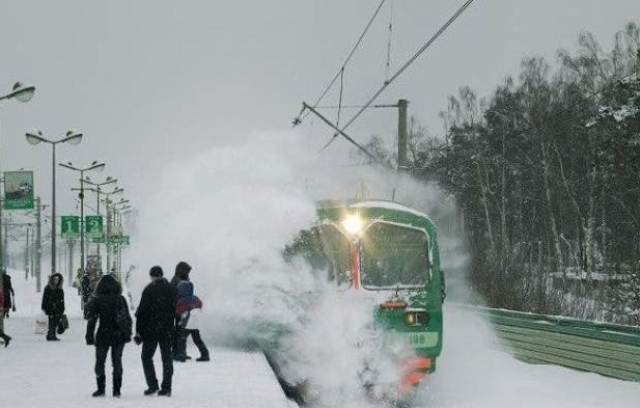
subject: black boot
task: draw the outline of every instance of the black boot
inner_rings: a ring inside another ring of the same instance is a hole
[[[120,393],[122,382],[122,378],[123,377],[114,375],[113,378],[113,396],[119,398],[121,395],[121,391]]]
[[[12,338],[9,336],[3,333],[0,333],[2,338],[4,342],[4,345],[6,348],[9,344]]]
[[[104,376],[100,376],[96,378],[97,384],[97,390],[91,395],[94,397],[101,397],[105,396],[105,387],[106,379]]]
[[[144,391],[144,395],[147,396],[149,396],[155,394],[158,390],[159,389],[158,386],[154,386],[156,387],[150,387],[146,390]]]
[[[171,389],[169,388],[163,388],[158,392],[158,396],[162,396],[171,397]]]

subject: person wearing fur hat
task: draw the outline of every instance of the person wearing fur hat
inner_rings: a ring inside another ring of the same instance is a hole
[[[175,289],[163,276],[163,269],[159,266],[153,266],[149,273],[151,281],[142,292],[141,299],[136,314],[136,334],[134,338],[136,344],[142,344],[141,357],[146,381],[148,389],[144,391],[144,395],[154,395],[157,391],[159,396],[171,396],[173,368],[172,351],[172,344],[175,330],[174,323],[174,318],[176,306],[176,294]],[[159,345],[163,368],[163,376],[160,390],[156,375],[153,357]]]
[[[129,316],[128,322],[131,323],[128,306],[126,300],[122,295],[122,287],[119,281],[112,275],[104,275],[97,283],[94,294],[85,307],[85,316],[88,321],[85,338],[87,345],[95,345],[96,349],[95,371],[97,383],[97,389],[91,396],[100,397],[105,395],[106,376],[105,371],[105,363],[108,352],[111,347],[111,359],[113,368],[112,383],[113,397],[120,397],[123,373],[122,356],[125,344],[131,341],[131,328],[130,323],[128,328],[118,324],[118,313],[123,313]],[[96,334],[95,327],[99,320],[99,326]]]
[[[46,337],[47,341],[57,341],[59,340],[56,335],[56,331],[61,322],[62,317],[65,311],[65,307],[63,285],[63,276],[59,273],[53,273],[49,278],[48,283],[44,289],[43,294],[41,308],[48,317],[48,331]]]
[[[194,284],[188,280],[184,280],[179,283],[177,288],[178,296],[176,311],[178,318],[177,351],[174,351],[174,360],[186,362],[186,355],[187,341],[190,335],[200,353],[200,357],[195,360],[199,362],[204,362],[210,360],[209,352],[200,335],[199,328],[199,314],[202,307],[202,302],[198,297],[194,295]]]

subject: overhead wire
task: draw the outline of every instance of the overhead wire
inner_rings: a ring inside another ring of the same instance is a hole
[[[375,11],[373,15],[368,22],[360,36],[349,54],[341,66],[341,67],[311,107],[315,107],[319,104],[342,74],[344,69],[351,59],[362,42],[366,34],[375,20],[379,13],[386,0],[381,0]],[[294,121],[294,125],[300,123],[310,113],[303,111]]]
[[[397,78],[425,51],[430,47],[433,43],[471,4],[475,0],[467,0],[449,19],[444,25],[423,44],[420,48],[392,77],[387,80],[385,80],[382,86],[360,109],[341,129],[336,133],[341,133],[345,131],[365,110],[369,108],[381,93]],[[366,150],[350,138],[348,140],[357,147],[362,150]],[[335,135],[321,150],[321,151],[325,149],[335,140]],[[368,156],[372,156],[369,152]]]
[[[341,71],[340,81],[340,85],[339,102],[337,109],[337,113],[336,128],[339,128],[340,118],[341,118],[342,104],[343,90],[344,84],[343,80],[344,74],[344,66]],[[320,149],[320,152],[327,148],[337,137],[341,133],[338,131],[334,131],[333,137]]]
[[[430,47],[441,34],[445,32],[452,23],[472,4],[474,0],[467,0],[450,18],[435,34],[431,36],[409,60],[403,64],[399,70],[388,80],[384,82],[382,86],[354,116],[343,126],[341,130],[344,131],[371,105],[386,88],[396,79],[425,51]]]
[[[390,11],[389,32],[389,36],[387,46],[386,74],[385,79],[387,81],[389,80],[391,61],[391,51],[393,31],[393,9],[394,1],[390,0]]]

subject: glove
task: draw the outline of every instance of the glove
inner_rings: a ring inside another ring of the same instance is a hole
[[[134,342],[136,345],[140,345],[142,342],[142,336],[140,334],[136,334],[133,338]]]
[[[87,346],[88,345],[93,345],[95,344],[94,337],[90,335],[87,335],[85,338]]]

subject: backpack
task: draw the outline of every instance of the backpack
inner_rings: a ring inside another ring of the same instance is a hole
[[[128,311],[128,307],[126,301],[123,297],[120,297],[120,303],[116,312],[116,316],[115,321],[118,328],[121,333],[125,335],[126,338],[130,339],[132,335],[132,329],[133,323],[130,315]]]

